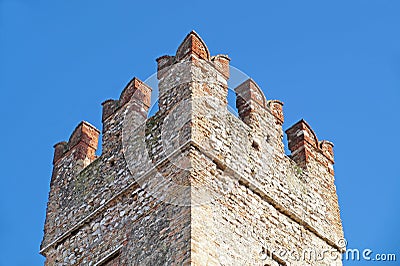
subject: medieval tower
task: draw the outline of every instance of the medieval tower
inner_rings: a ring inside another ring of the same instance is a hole
[[[136,78],[130,81],[117,100],[108,100],[103,103],[102,154],[96,155],[100,131],[87,122],[80,122],[67,141],[55,144],[53,167],[46,219],[40,253],[46,257],[45,265],[288,265],[341,265],[343,233],[334,179],[333,143],[319,140],[309,124],[302,120],[286,130],[290,155],[285,154],[283,140],[283,102],[276,100],[268,100],[255,82],[250,78],[235,88],[238,117],[227,110],[228,81],[230,74],[229,57],[225,55],[211,56],[205,42],[194,32],[190,32],[173,56],[163,56],[157,59],[158,99],[158,112],[149,116],[152,88]]]

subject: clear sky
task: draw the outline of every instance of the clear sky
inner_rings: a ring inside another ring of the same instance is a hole
[[[0,147],[1,176],[0,183],[0,265],[41,265],[45,259],[38,253],[41,240],[52,166],[53,144],[66,139],[81,120],[86,120],[101,129],[101,102],[110,98],[117,98],[127,82],[134,76],[144,80],[156,71],[156,57],[166,54],[172,54],[189,31],[196,30],[207,44],[212,54],[227,53],[232,59],[231,64],[245,72],[259,84],[268,99],[278,99],[284,101],[285,129],[302,118],[310,124],[319,138],[331,140],[335,145],[335,160],[336,182],[345,234],[350,248],[369,248],[375,253],[396,253],[397,261],[386,265],[397,265],[400,260],[400,175],[399,171],[400,129],[399,117],[400,85],[400,0],[273,1],[188,1],[174,2],[170,1],[74,0],[0,0],[0,110],[1,114]],[[345,262],[345,265],[371,265],[375,263],[363,261],[359,262]]]

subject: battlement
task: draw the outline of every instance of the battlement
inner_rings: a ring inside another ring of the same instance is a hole
[[[220,264],[230,265],[291,264],[284,258],[274,257],[269,261],[260,261],[260,252],[266,250],[294,250],[300,253],[304,249],[344,251],[337,241],[343,238],[343,233],[333,173],[334,156],[332,142],[319,141],[314,131],[303,119],[286,130],[290,157],[285,154],[283,140],[283,101],[268,99],[254,80],[248,79],[235,88],[238,117],[228,111],[227,102],[230,57],[223,55],[211,56],[205,43],[196,32],[192,31],[184,39],[173,56],[157,57],[157,76],[159,80],[159,111],[148,119],[152,88],[135,77],[125,87],[117,100],[107,100],[102,103],[102,155],[95,156],[100,131],[86,122],[80,122],[67,141],[59,142],[54,147],[53,169],[41,252],[46,258],[46,265],[68,264],[75,265],[120,265],[191,264],[195,265]],[[304,264],[321,265],[310,259]],[[341,265],[340,255],[334,265]]]
[[[276,119],[276,123],[280,126],[284,123],[283,106],[283,102],[276,100],[267,100],[263,92],[253,79],[248,79],[234,89],[236,94],[236,108],[237,106],[239,116],[241,120],[250,126],[252,125],[252,115],[257,112],[258,109],[261,108],[271,113]]]
[[[161,70],[174,64],[180,61],[184,60],[192,55],[196,55],[200,59],[210,61],[210,54],[208,49],[206,45],[199,35],[195,31],[191,31],[185,38],[178,48],[176,52],[175,56],[171,56],[165,55],[158,58],[156,60],[158,64],[158,68],[157,69],[159,74],[163,74]]]
[[[152,88],[147,85],[137,78],[135,76],[126,86],[122,92],[120,96],[119,100],[114,100],[110,99],[103,102],[102,104],[103,108],[102,119],[103,122],[109,117],[114,114],[116,110],[123,106],[132,100],[132,98],[142,103],[143,103],[143,114],[147,113],[150,106],[151,100],[151,94]]]
[[[229,66],[230,58],[226,55],[221,55],[211,56],[207,46],[201,38],[195,31],[191,31],[185,38],[177,50],[175,56],[164,55],[156,59],[158,65],[157,69],[158,79],[161,79],[165,72],[166,68],[170,67],[175,64],[182,61],[200,59],[209,62],[228,80],[230,75],[229,70]]]
[[[53,164],[57,164],[60,160],[68,154],[73,152],[75,161],[83,160],[85,165],[87,165],[95,159],[96,157],[95,153],[97,149],[98,143],[98,139],[100,131],[86,121],[82,121],[75,129],[71,135],[68,142],[64,141],[58,143],[54,145],[54,153]]]
[[[334,160],[333,147],[333,143],[325,140],[319,141],[315,133],[312,129],[307,122],[302,119],[298,122],[288,129],[286,131],[288,142],[288,146],[291,153],[291,158],[299,165],[305,168],[309,165],[310,160],[314,159],[318,161],[327,168],[330,174],[334,175],[333,168]],[[323,160],[319,159],[318,155],[322,155]]]

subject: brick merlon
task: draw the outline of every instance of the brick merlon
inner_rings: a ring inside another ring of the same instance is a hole
[[[302,119],[285,131],[287,135],[288,143],[288,147],[292,154],[292,158],[298,163],[303,166],[308,163],[310,158],[315,158],[315,152],[319,153],[326,157],[331,164],[335,164],[334,163],[333,143],[325,140],[319,141],[314,131],[308,123],[303,119]]]
[[[76,156],[77,159],[83,159],[87,157],[91,160],[95,160],[95,151],[97,150],[98,142],[100,131],[95,127],[89,123],[85,121],[81,121],[78,125],[74,130],[70,137],[68,142],[64,141],[58,143],[54,145],[54,151],[53,164],[57,164],[67,153],[73,151],[73,150],[77,151]]]

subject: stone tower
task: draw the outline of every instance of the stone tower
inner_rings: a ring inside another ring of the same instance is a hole
[[[149,118],[152,88],[135,77],[128,83],[118,100],[108,100],[103,103],[102,155],[95,156],[100,131],[87,122],[80,122],[67,141],[55,144],[54,160],[43,240],[40,253],[46,257],[45,265],[341,265],[341,254],[344,250],[342,229],[333,172],[333,143],[319,140],[311,127],[302,119],[286,131],[291,155],[285,155],[283,141],[283,103],[277,100],[267,100],[259,86],[250,78],[235,88],[238,117],[227,110],[228,80],[230,76],[229,57],[222,55],[211,56],[205,43],[194,31],[187,35],[174,56],[163,56],[157,59],[158,67],[157,72],[159,96],[157,112]]]

